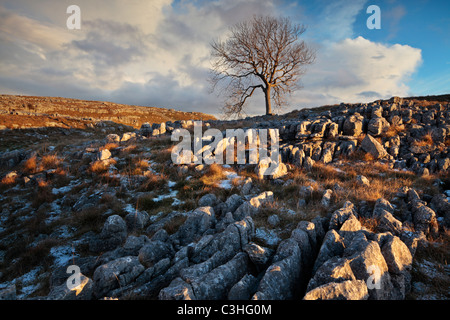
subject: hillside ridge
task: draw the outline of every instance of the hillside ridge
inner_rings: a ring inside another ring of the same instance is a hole
[[[138,128],[145,122],[153,123],[157,123],[180,120],[211,120],[216,118],[211,115],[199,112],[187,112],[166,108],[153,107],[130,105],[104,101],[95,101],[56,97],[23,96],[15,95],[0,95],[0,129],[5,129],[46,127],[85,128],[90,123],[95,123],[101,121],[110,121]]]

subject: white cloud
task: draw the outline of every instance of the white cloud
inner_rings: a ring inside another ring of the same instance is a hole
[[[320,16],[318,18],[316,23],[317,33],[321,34],[322,37],[332,41],[338,41],[347,38],[353,37],[353,25],[356,19],[356,17],[365,7],[367,0],[354,0],[350,1],[346,0],[338,0],[336,1],[330,1],[324,9]]]
[[[24,94],[53,95],[99,100],[104,99],[123,103],[164,106],[193,111],[204,111],[217,114],[222,101],[213,94],[209,94],[208,76],[210,44],[212,40],[225,34],[230,26],[255,14],[276,14],[281,12],[276,0],[196,1],[180,1],[175,6],[171,0],[140,0],[132,1],[110,0],[78,0],[82,17],[82,30],[72,31],[66,29],[67,14],[65,10],[71,1],[44,0],[33,2],[21,0],[4,0],[0,6],[0,88],[5,92],[20,92]],[[321,42],[316,63],[308,69],[303,81],[304,89],[297,92],[291,99],[292,108],[315,106],[342,101],[354,102],[408,94],[407,79],[421,63],[421,51],[406,45],[387,45],[370,41],[361,37],[353,38],[353,24],[357,15],[364,7],[367,0],[357,0],[349,2],[341,0],[326,5],[322,13],[317,16],[318,23],[308,29],[318,38],[327,40]],[[264,111],[261,94],[250,101],[249,114],[259,114]]]
[[[409,88],[406,84],[411,74],[415,72],[422,62],[421,50],[410,46],[397,44],[387,45],[370,41],[360,36],[354,39],[346,39],[321,48],[315,64],[308,71],[303,80],[305,88],[294,96],[294,101],[304,106],[308,106],[342,102],[364,102],[371,101],[381,98],[389,98],[396,95],[405,96],[409,94]],[[307,95],[302,95],[306,91]]]

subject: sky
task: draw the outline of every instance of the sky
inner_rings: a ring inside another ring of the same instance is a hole
[[[171,108],[184,111],[197,111],[220,116],[220,110],[224,103],[224,97],[211,90],[209,79],[211,64],[211,41],[218,39],[225,40],[230,27],[255,15],[285,16],[308,28],[301,38],[318,53],[315,63],[307,67],[305,75],[300,80],[301,90],[294,92],[282,110],[273,110],[281,113],[329,104],[366,102],[398,96],[436,95],[450,93],[450,1],[416,0],[407,1],[393,0],[321,0],[307,1],[267,0],[38,0],[0,0],[0,94],[11,94],[61,97],[105,101],[127,104]],[[259,92],[248,101],[247,114],[253,115],[265,113],[263,93]],[[66,26],[71,15],[66,9],[74,3],[80,8],[81,28],[73,31]],[[369,29],[366,22],[373,14],[366,9],[372,4],[380,8],[381,29]]]

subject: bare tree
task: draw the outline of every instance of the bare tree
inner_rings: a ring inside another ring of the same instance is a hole
[[[265,96],[266,115],[272,114],[272,98],[277,108],[286,103],[285,98],[294,91],[300,88],[299,79],[304,73],[304,66],[313,63],[315,59],[315,52],[302,41],[298,39],[306,30],[305,26],[292,23],[289,18],[282,18],[256,16],[249,21],[241,22],[230,28],[231,36],[225,41],[214,41],[211,45],[213,62],[211,79],[214,91],[220,83],[223,90],[227,92],[228,98],[224,108],[225,114],[229,116],[233,115],[242,116],[247,99],[251,97],[257,89],[261,89]]]

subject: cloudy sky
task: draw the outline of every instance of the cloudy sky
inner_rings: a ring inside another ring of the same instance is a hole
[[[56,96],[92,100],[103,100],[127,104],[173,108],[178,110],[203,112],[218,115],[224,99],[211,91],[211,87],[207,80],[210,66],[210,44],[212,40],[225,37],[229,27],[256,14],[263,15],[289,16],[292,20],[308,27],[303,39],[317,50],[317,58],[300,82],[304,88],[292,95],[284,111],[344,102],[366,102],[393,96],[427,95],[450,93],[450,2],[446,0],[378,1],[356,0],[323,0],[307,1],[267,0],[20,0],[0,0],[0,94]],[[68,17],[67,6],[77,4],[81,10],[81,30],[69,30],[66,25]],[[373,3],[381,8],[381,30],[369,30],[365,23],[371,15],[365,11]],[[248,114],[265,113],[262,92],[250,101]]]

